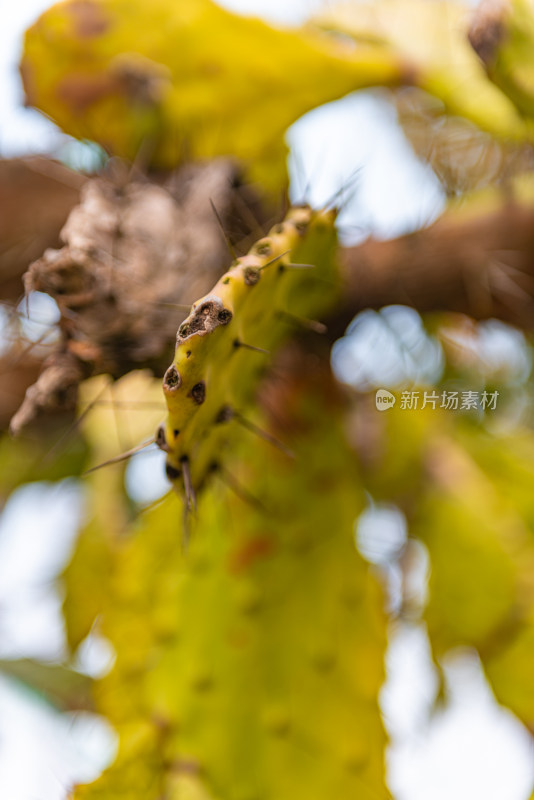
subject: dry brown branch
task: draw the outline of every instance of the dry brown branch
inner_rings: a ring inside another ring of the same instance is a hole
[[[32,261],[41,256],[46,248],[60,245],[59,234],[71,210],[79,201],[80,191],[87,178],[48,158],[37,156],[10,160],[0,160],[0,299],[14,300],[22,294],[22,276]]]
[[[24,279],[26,291],[44,291],[57,301],[61,314],[60,325],[62,337],[56,353],[49,358],[36,385],[28,390],[24,403],[10,424],[13,434],[57,401],[74,403],[78,381],[90,375],[104,373],[117,377],[134,368],[149,367],[162,374],[171,359],[177,328],[192,301],[205,293],[229,264],[230,257],[220,223],[213,211],[215,205],[223,225],[243,239],[243,225],[236,225],[243,202],[254,212],[258,203],[248,189],[240,185],[236,166],[229,161],[217,160],[204,165],[186,165],[162,185],[143,179],[131,180],[125,172],[110,178],[96,178],[85,183],[80,203],[71,213],[60,235],[64,245],[60,250],[47,250],[39,260],[32,264]]]
[[[510,202],[491,212],[463,218],[461,214],[446,214],[432,226],[413,234],[387,241],[370,240],[341,252],[344,272],[344,303],[336,317],[336,334],[359,311],[366,308],[379,308],[391,304],[409,305],[422,313],[434,311],[448,311],[465,313],[475,319],[494,317],[527,330],[534,328],[534,208]]]

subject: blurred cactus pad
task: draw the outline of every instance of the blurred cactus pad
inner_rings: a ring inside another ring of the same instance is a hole
[[[284,130],[307,111],[362,87],[416,85],[439,98],[450,112],[464,116],[496,135],[517,140],[529,135],[529,126],[511,99],[490,80],[467,39],[470,18],[463,4],[414,0],[388,0],[373,4],[347,3],[331,7],[302,29],[274,28],[257,19],[236,15],[208,0],[172,3],[166,0],[68,0],[52,7],[27,31],[21,69],[28,104],[40,109],[73,136],[98,142],[109,154],[143,162],[157,169],[170,169],[185,159],[232,155],[248,164],[250,175],[270,191],[279,190],[285,180]]]
[[[133,160],[140,154],[156,168],[169,169],[185,158],[234,155],[249,163],[253,176],[274,187],[283,186],[285,151],[282,135],[287,127],[306,111],[363,85],[395,80],[401,66],[386,53],[369,48],[357,55],[348,44],[334,43],[318,31],[275,29],[257,19],[237,16],[208,0],[190,2],[103,0],[74,0],[51,7],[27,33],[21,68],[28,102],[44,111],[71,135],[99,142],[110,153]]]
[[[175,497],[143,515],[127,538],[110,539],[105,520],[92,519],[67,574],[68,604],[80,599],[79,585],[90,564],[87,554],[99,539],[108,556],[95,563],[108,565],[98,591],[103,593],[101,631],[112,643],[118,656],[114,667],[96,688],[97,706],[117,728],[121,738],[117,761],[94,785],[76,790],[75,798],[185,798],[191,782],[198,798],[326,798],[332,793],[365,798],[388,797],[383,778],[384,732],[378,708],[378,694],[383,680],[386,627],[383,592],[376,577],[354,547],[353,523],[364,503],[353,455],[344,440],[343,425],[336,421],[339,401],[321,375],[280,387],[287,443],[295,451],[292,459],[266,442],[243,441],[233,478],[247,489],[247,498],[228,491],[223,481],[212,484],[199,498],[186,557],[181,546],[181,510]]]

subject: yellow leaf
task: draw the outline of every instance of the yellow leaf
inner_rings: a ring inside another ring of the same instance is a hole
[[[21,69],[28,102],[45,112],[72,136],[96,140],[111,153],[131,159],[140,158],[156,168],[168,169],[184,158],[235,155],[249,164],[252,176],[271,188],[280,188],[285,176],[284,130],[301,115],[321,103],[335,99],[360,86],[399,80],[400,68],[397,58],[381,48],[365,47],[353,52],[352,46],[313,31],[275,29],[257,19],[238,16],[207,0],[175,2],[168,0],[72,0],[53,6],[27,31]]]
[[[388,48],[403,62],[406,83],[418,86],[441,100],[448,112],[468,118],[481,128],[499,137],[519,140],[531,137],[532,129],[525,122],[512,103],[487,77],[477,55],[470,46],[467,36],[470,18],[469,9],[464,3],[441,0],[430,2],[426,0],[382,0],[377,3],[342,2],[318,15],[316,22],[325,28],[342,32],[352,36],[359,46],[371,41]]]

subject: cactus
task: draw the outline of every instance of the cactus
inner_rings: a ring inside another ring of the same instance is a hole
[[[196,490],[202,486],[211,470],[217,465],[236,425],[245,425],[255,431],[260,430],[243,417],[243,411],[250,402],[257,380],[269,362],[269,356],[294,329],[296,323],[315,326],[308,318],[329,309],[337,295],[335,212],[314,211],[307,206],[291,208],[282,224],[273,227],[267,236],[255,243],[248,254],[236,260],[208,294],[194,303],[190,314],[179,327],[174,360],[165,373],[163,387],[168,409],[167,422],[158,430],[156,441],[167,454],[167,475],[174,485],[185,494],[191,507]],[[278,444],[271,436],[271,443]]]
[[[326,368],[313,371],[303,355],[301,373],[279,383],[276,416],[295,455],[295,463],[265,441],[259,444],[243,435],[232,469],[261,503],[248,505],[220,482],[208,484],[200,499],[187,558],[181,550],[175,497],[144,515],[132,536],[118,543],[101,630],[111,641],[118,656],[113,670],[97,687],[98,707],[116,727],[121,737],[117,762],[93,785],[76,789],[75,800],[150,800],[196,798],[204,800],[323,800],[331,797],[388,798],[383,781],[384,734],[378,707],[378,695],[383,679],[386,623],[381,585],[355,549],[352,524],[365,502],[353,454],[347,444],[342,419],[343,404]],[[278,436],[270,418],[261,422]]]
[[[93,785],[76,787],[74,800],[188,800],[323,800],[328,797],[387,798],[383,762],[385,737],[377,699],[383,681],[386,622],[381,584],[356,550],[352,526],[365,501],[354,457],[343,428],[344,399],[324,362],[294,344],[276,364],[281,377],[263,385],[253,422],[247,416],[268,357],[288,338],[297,319],[327,312],[337,295],[335,212],[314,211],[307,207],[296,207],[243,257],[236,260],[209,294],[197,301],[178,331],[176,355],[163,380],[168,416],[156,439],[167,454],[167,474],[189,501],[200,488],[197,513],[182,522],[172,494],[159,506],[144,514],[130,537],[114,536],[110,521],[121,517],[108,509],[88,527],[88,540],[105,531],[106,568],[99,585],[101,629],[118,654],[113,670],[95,688],[97,707],[115,726],[121,739],[116,761]],[[77,591],[67,592],[66,616],[70,641],[77,642],[88,624],[71,612]],[[216,461],[232,477],[232,485],[207,480]],[[66,585],[76,588],[82,564],[75,559]],[[186,556],[180,544],[180,527],[193,533]],[[235,427],[239,420],[263,435],[258,441]]]

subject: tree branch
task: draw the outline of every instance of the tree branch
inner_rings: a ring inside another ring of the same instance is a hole
[[[87,179],[82,175],[49,158],[36,156],[27,158],[0,160],[0,281],[0,299],[15,300],[23,293],[22,276],[31,262],[40,257],[46,248],[60,245],[59,233],[73,207],[79,202],[81,189]]]
[[[336,333],[358,312],[366,308],[379,308],[392,304],[406,304],[421,312],[442,311],[461,312],[479,320],[493,317],[527,330],[534,328],[534,208],[510,202],[496,210],[469,216],[467,211],[449,212],[429,228],[389,241],[368,240],[361,245],[344,249],[341,254],[344,275],[343,304],[336,316]]]

